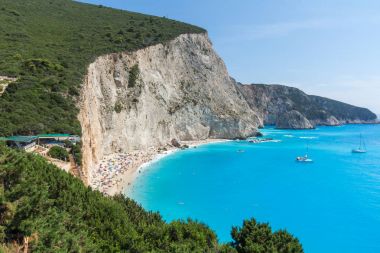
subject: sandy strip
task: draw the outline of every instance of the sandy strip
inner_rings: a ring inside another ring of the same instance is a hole
[[[124,192],[125,189],[130,186],[143,169],[149,166],[153,162],[155,162],[181,149],[168,145],[160,148],[154,147],[148,148],[147,150],[141,151],[136,151],[125,154],[113,154],[104,158],[92,174],[92,178],[90,180],[90,186],[94,189],[96,189],[105,194],[111,196]],[[212,143],[229,141],[224,139],[205,139],[207,140],[181,142],[182,145],[187,145],[191,148],[197,146]]]

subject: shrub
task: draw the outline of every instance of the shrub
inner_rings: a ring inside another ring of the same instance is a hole
[[[266,223],[257,223],[255,219],[245,220],[241,228],[233,227],[231,234],[234,241],[232,244],[236,249],[238,253],[263,253],[270,252],[293,253],[303,253],[302,247],[298,240],[291,235],[285,231],[279,231],[272,233],[271,227]]]
[[[80,166],[82,165],[82,159],[81,146],[82,146],[81,142],[78,143],[72,146],[71,151],[74,157],[76,164]]]
[[[48,154],[50,157],[64,161],[68,161],[69,157],[69,155],[66,149],[59,146],[54,146],[49,150]]]
[[[137,79],[138,79],[139,75],[140,71],[139,73],[139,68],[138,64],[136,64],[130,69],[129,76],[128,87],[135,87]]]
[[[121,103],[121,101],[120,103],[119,101],[115,103],[114,110],[116,113],[120,113],[122,111],[123,107]]]
[[[26,69],[34,74],[39,73],[45,73],[52,74],[56,72],[64,70],[63,69],[63,67],[61,65],[52,63],[52,62],[47,59],[42,59],[39,58],[35,59],[29,59],[23,63]]]

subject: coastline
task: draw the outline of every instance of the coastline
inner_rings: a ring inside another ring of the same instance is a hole
[[[105,157],[97,166],[97,168],[93,171],[89,185],[94,189],[98,190],[104,194],[110,196],[112,196],[123,193],[134,181],[144,168],[146,168],[153,163],[158,161],[182,149],[181,148],[177,148],[171,145],[167,145],[159,147],[151,147],[145,150],[140,150],[127,153],[113,154]],[[190,148],[198,146],[213,143],[231,141],[227,139],[204,139],[206,140],[192,141],[182,141],[181,144],[186,145]],[[111,168],[116,167],[121,169],[113,173],[105,168],[108,164]]]
[[[181,148],[177,148],[169,144],[158,147],[150,147],[145,150],[139,150],[126,153],[117,153],[106,156],[98,164],[95,169],[93,169],[89,184],[90,187],[101,192],[106,195],[111,196],[124,193],[126,189],[132,185],[134,181],[142,171],[144,169],[149,166],[154,162],[156,162],[182,149]],[[232,141],[228,139],[204,139],[206,140],[190,141],[182,141],[181,144],[190,148],[211,143]],[[103,167],[103,170],[99,169],[99,165],[103,163],[104,164],[111,163],[111,166],[120,166],[120,161],[123,161],[121,163],[127,162],[121,170],[114,173],[108,168]],[[351,123],[349,124],[342,124],[345,125],[360,125],[360,123]],[[282,129],[285,130],[307,130],[305,129]],[[337,126],[325,126],[328,127],[338,127],[343,125],[339,125]],[[374,123],[368,123],[367,125],[376,124]],[[309,130],[316,130],[317,128],[313,129],[306,129]]]

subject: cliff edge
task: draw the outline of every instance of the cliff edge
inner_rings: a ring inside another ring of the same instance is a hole
[[[157,147],[167,144],[171,139],[184,140],[197,140],[209,138],[242,138],[254,135],[258,126],[263,124],[254,109],[250,107],[229,75],[223,61],[214,51],[211,43],[206,34],[184,34],[169,42],[148,47],[134,52],[109,54],[98,58],[88,68],[88,72],[83,85],[81,98],[79,119],[82,126],[83,156],[83,166],[90,174],[93,167],[106,155],[146,149],[153,146]]]

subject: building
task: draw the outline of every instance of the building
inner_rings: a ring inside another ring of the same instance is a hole
[[[38,139],[37,142],[40,145],[56,145],[63,146],[65,142],[66,141],[70,141],[70,142],[75,144],[78,142],[80,142],[80,137],[78,136],[67,134],[42,134],[37,136]]]
[[[4,141],[8,147],[22,149],[28,151],[33,151],[36,145],[47,146],[65,146],[65,140],[75,144],[81,141],[79,136],[67,134],[42,134],[35,136],[16,136],[4,137],[0,137],[0,141]]]
[[[14,148],[25,149],[23,150],[29,151],[33,150],[37,143],[38,137],[36,136],[11,136],[9,137],[0,137],[0,141],[4,141],[8,147]]]

